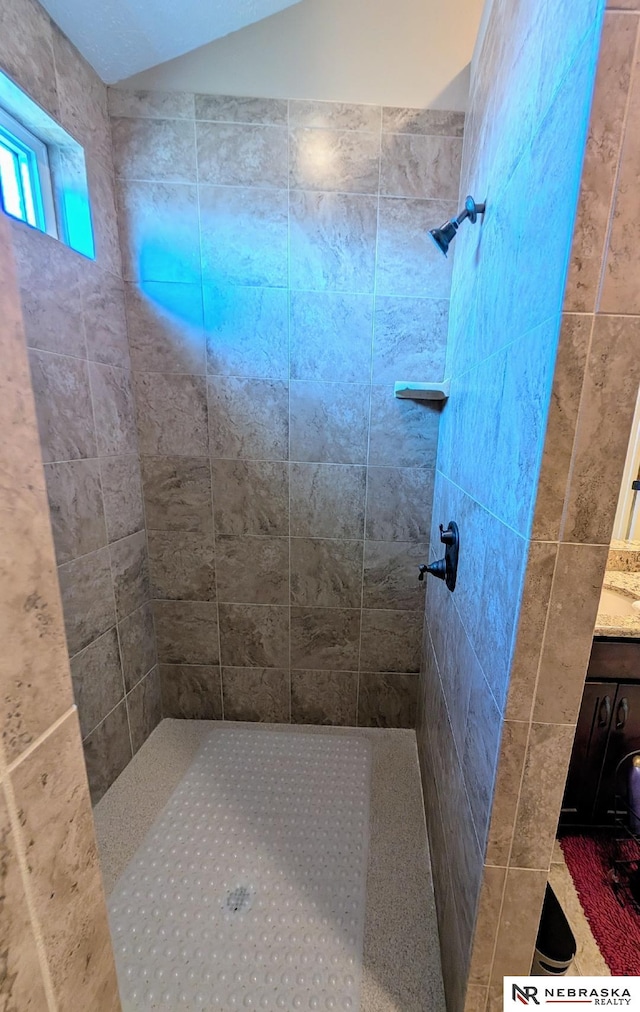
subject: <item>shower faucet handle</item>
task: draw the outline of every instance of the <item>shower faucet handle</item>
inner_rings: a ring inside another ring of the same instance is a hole
[[[445,531],[443,524],[439,524],[440,536],[440,541],[446,545],[453,545],[456,543],[458,536],[456,531],[450,525]]]
[[[422,582],[424,579],[425,573],[427,573],[429,569],[428,565],[422,564],[418,567],[419,571],[418,580]]]

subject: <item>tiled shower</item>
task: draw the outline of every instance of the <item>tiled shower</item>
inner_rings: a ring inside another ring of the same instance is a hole
[[[563,6],[489,4],[474,62],[469,114],[362,104],[106,88],[35,0],[7,0],[0,40],[0,67],[84,146],[96,248],[95,263],[16,221],[11,224],[75,702],[92,800],[99,803],[164,717],[199,720],[338,725],[359,729],[418,729],[448,1006],[454,1012],[493,1008],[502,967],[527,968],[534,916],[510,929],[522,886],[535,909],[544,880],[544,826],[554,818],[551,793],[513,787],[541,782],[572,736],[571,726],[531,707],[554,572],[556,600],[591,560],[584,586],[596,587],[602,545],[560,542],[559,530],[532,527],[534,508],[567,484],[577,405],[599,354],[597,343],[588,358],[584,304],[567,304],[561,331],[562,290],[584,144],[578,128],[560,145],[568,123],[586,125],[603,5],[595,0],[577,15]],[[34,840],[54,840],[70,884],[78,861],[64,850],[65,826],[79,825],[86,896],[100,897],[99,876],[74,711],[57,654],[45,688],[39,666],[6,697],[11,826],[21,852],[18,797],[33,786]],[[439,553],[438,524],[457,518],[462,530],[461,581],[455,597],[433,582],[426,602],[417,567]],[[108,951],[99,898],[94,932],[69,964],[85,1007],[95,1007],[114,986],[110,963],[87,975],[86,951]],[[465,226],[448,261],[429,242],[427,230],[459,211],[459,182],[489,208],[480,226]],[[439,381],[453,379],[447,407],[393,398],[394,381]],[[28,904],[40,953],[57,940],[38,926],[61,918],[46,876]],[[639,13],[628,0],[615,15],[615,43],[630,67]],[[32,631],[41,648],[57,618],[49,590],[23,595],[39,621]],[[616,329],[602,338],[629,386],[636,376]],[[522,192],[536,194],[556,225],[541,243],[542,220]],[[575,628],[588,640],[587,594],[577,600]],[[64,974],[45,983],[49,1006],[68,984]],[[614,401],[626,387],[614,369],[604,377]],[[51,831],[41,813],[55,804],[64,812]],[[585,481],[591,462],[571,463],[572,481]],[[72,938],[81,919],[65,923],[59,937]],[[63,789],[50,774],[58,760],[64,770]],[[572,271],[592,255],[586,241]]]
[[[110,92],[129,335],[137,410],[150,572],[164,713],[170,716],[395,726],[414,723],[424,591],[415,576],[427,550],[439,412],[425,405],[393,400],[393,381],[420,368],[432,379],[443,379],[450,278],[449,264],[427,247],[426,225],[455,211],[464,117],[367,106],[178,94]]]
[[[428,243],[427,225],[456,212],[464,114],[344,104],[148,92],[105,91],[53,25],[59,103],[86,144],[90,179],[100,174],[109,188],[95,209],[97,264],[82,260],[64,246],[17,223],[13,227],[71,664],[92,793],[97,802],[161,718],[169,717],[397,727],[414,727],[424,602],[417,566],[427,558],[439,416],[437,406],[393,399],[395,379],[443,380],[452,266]]]

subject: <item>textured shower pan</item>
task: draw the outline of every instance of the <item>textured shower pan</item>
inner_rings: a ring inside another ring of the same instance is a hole
[[[209,735],[114,888],[108,903],[124,1012],[236,1010],[359,1010],[368,852],[371,745],[359,737],[272,733],[231,727]]]

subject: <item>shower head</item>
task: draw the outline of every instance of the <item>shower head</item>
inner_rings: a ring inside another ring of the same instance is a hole
[[[468,218],[471,223],[476,223],[478,214],[484,214],[485,210],[485,203],[477,204],[471,196],[467,196],[465,203],[465,207],[456,218],[451,219],[439,227],[430,230],[429,235],[436,246],[446,257],[450,243],[452,242],[462,221]]]

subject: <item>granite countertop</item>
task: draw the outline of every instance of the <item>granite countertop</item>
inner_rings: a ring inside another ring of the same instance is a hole
[[[594,632],[594,636],[625,637],[640,637],[640,609],[637,615],[623,616],[598,613]],[[640,572],[632,572],[617,570],[607,570],[603,582],[603,587],[615,591],[628,597],[632,600],[640,600]]]

